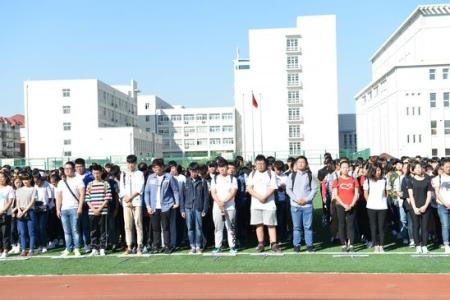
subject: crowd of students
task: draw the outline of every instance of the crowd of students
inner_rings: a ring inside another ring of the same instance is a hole
[[[50,171],[13,168],[5,165],[0,172],[0,257],[4,258],[13,252],[22,256],[31,256],[37,253],[46,253],[48,249],[63,247],[62,256],[87,254],[105,256],[107,251],[124,251],[123,255],[150,253],[169,253],[188,246],[191,254],[200,254],[211,244],[214,254],[227,250],[234,256],[243,246],[251,246],[256,234],[256,252],[265,252],[268,241],[271,252],[281,253],[280,242],[291,242],[295,252],[300,252],[303,239],[307,252],[314,252],[313,202],[318,191],[322,200],[322,224],[328,231],[332,242],[339,238],[343,252],[355,252],[355,243],[361,241],[378,253],[383,253],[387,232],[404,244],[416,248],[417,253],[428,253],[427,244],[435,241],[449,253],[450,159],[428,159],[419,157],[395,159],[372,157],[368,160],[359,159],[352,162],[344,158],[334,160],[326,153],[324,167],[313,177],[306,157],[289,158],[286,162],[258,155],[253,163],[245,164],[241,156],[230,162],[220,157],[206,164],[191,163],[186,170],[172,160],[166,166],[163,159],[154,159],[149,167],[144,161],[138,164],[136,155],[128,155],[126,170],[110,164],[103,166],[92,164],[87,171],[84,159],[66,162],[62,168]]]

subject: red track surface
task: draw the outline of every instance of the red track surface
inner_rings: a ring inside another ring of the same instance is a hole
[[[0,289],[3,295],[1,299],[409,299],[450,299],[450,275],[390,274],[222,274],[197,274],[191,275],[185,274],[162,275],[64,276],[0,277]]]

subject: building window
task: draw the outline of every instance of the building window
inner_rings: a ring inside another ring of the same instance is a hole
[[[299,74],[297,73],[292,73],[287,75],[288,86],[298,86],[299,84]]]
[[[298,39],[294,39],[290,38],[292,39],[287,39],[286,48],[287,51],[298,51]]]
[[[418,109],[418,114],[420,117],[421,113],[421,107],[416,108]]]
[[[442,76],[443,79],[446,80],[448,79],[449,68],[445,68],[441,71],[443,71]]]
[[[211,139],[210,140],[210,145],[219,145],[220,143],[220,139],[218,138],[213,138]]]
[[[150,105],[150,103],[145,103],[145,108],[146,110],[149,109]]]
[[[416,134],[412,135],[413,139],[413,143],[416,143],[416,135],[414,135]]]
[[[432,150],[432,156],[438,156],[438,149],[434,148]]]
[[[148,115],[146,116],[145,117],[145,121],[148,122],[150,121],[150,116]]]
[[[64,141],[64,145],[71,145],[71,140],[69,139],[65,139]]]
[[[196,120],[199,121],[206,121],[207,119],[207,114],[197,114],[196,116]]]
[[[435,121],[431,121],[431,135],[436,135],[437,133],[437,121],[433,120]]]
[[[446,148],[445,151],[445,156],[448,156],[446,157],[450,156],[450,148]]]
[[[232,138],[224,138],[223,140],[223,144],[226,145],[230,145],[234,144],[234,139]]]
[[[159,115],[158,118],[158,122],[161,123],[168,122],[169,120],[168,116],[166,115]]]
[[[187,148],[187,150],[190,146],[194,146],[196,145],[196,141],[193,139],[186,139],[184,142],[185,148]]]
[[[210,129],[210,133],[216,133],[220,132],[220,126],[211,126]]]
[[[418,136],[418,142],[421,143],[422,143],[422,136],[420,133]]]
[[[171,117],[171,121],[181,121],[182,117],[181,119],[181,115],[172,115]]]
[[[445,135],[449,135],[450,133],[450,120],[446,120],[444,121],[444,125],[445,131],[444,129]]]
[[[447,92],[443,93],[444,108],[445,107],[449,107],[450,105],[450,93],[448,92]]]
[[[431,108],[435,108],[436,106],[436,93],[430,93],[430,106]]]
[[[223,126],[222,129],[222,131],[228,133],[232,133],[233,131],[233,126]]]
[[[72,155],[71,152],[72,151],[64,151],[64,156],[70,157]]]
[[[163,135],[169,135],[169,129],[167,128],[161,128],[159,129],[158,130],[158,134]]]
[[[409,107],[406,107],[406,115],[409,116]]]
[[[348,141],[347,134],[344,134],[344,146],[346,147],[348,143]]]
[[[288,120],[291,121],[296,121],[300,120],[300,109],[298,108],[289,108],[288,111]]]
[[[208,127],[204,126],[201,126],[197,127],[197,133],[200,134],[206,134],[207,132]]]
[[[197,141],[197,145],[200,146],[206,146],[207,144],[207,139],[198,139]]]
[[[212,120],[220,120],[220,114],[216,113],[212,113],[214,114],[209,114],[209,119]]]
[[[194,127],[185,127],[184,130],[184,135],[185,137],[189,137],[191,134],[195,134],[196,130],[196,128]]]
[[[429,69],[429,80],[435,80],[436,78],[436,69]]]
[[[415,113],[415,107],[412,107],[412,114],[414,117]]]
[[[288,104],[299,104],[300,100],[299,93],[300,95],[299,91],[288,91]]]
[[[192,114],[186,114],[186,116],[185,114],[183,118],[184,120],[185,121],[193,121],[194,119],[194,115]]]
[[[289,149],[290,155],[297,155],[301,154],[301,143],[299,142],[290,142],[289,145]]]
[[[64,122],[63,125],[64,131],[70,131],[71,129],[71,123],[69,122]]]
[[[300,136],[300,125],[289,125],[289,138],[299,138]]]
[[[63,106],[63,114],[70,114],[71,111],[70,106]]]
[[[222,120],[232,120],[233,116],[232,113],[223,113],[222,116]]]
[[[298,67],[298,56],[288,56],[287,59],[287,69],[297,69]]]
[[[64,97],[70,97],[70,89],[62,89],[63,98]]]

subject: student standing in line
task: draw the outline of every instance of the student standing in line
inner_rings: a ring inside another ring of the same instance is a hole
[[[0,174],[0,258],[6,258],[11,244],[11,224],[12,206],[15,198],[15,194],[13,188],[9,184],[9,177],[6,173],[6,171],[1,171]]]

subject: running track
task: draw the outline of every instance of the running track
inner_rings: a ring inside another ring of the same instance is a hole
[[[119,275],[105,276],[101,275],[87,276],[46,276],[0,277],[0,289],[6,299],[186,299],[409,299],[450,299],[450,275],[398,274],[284,274],[174,274],[152,275]]]

